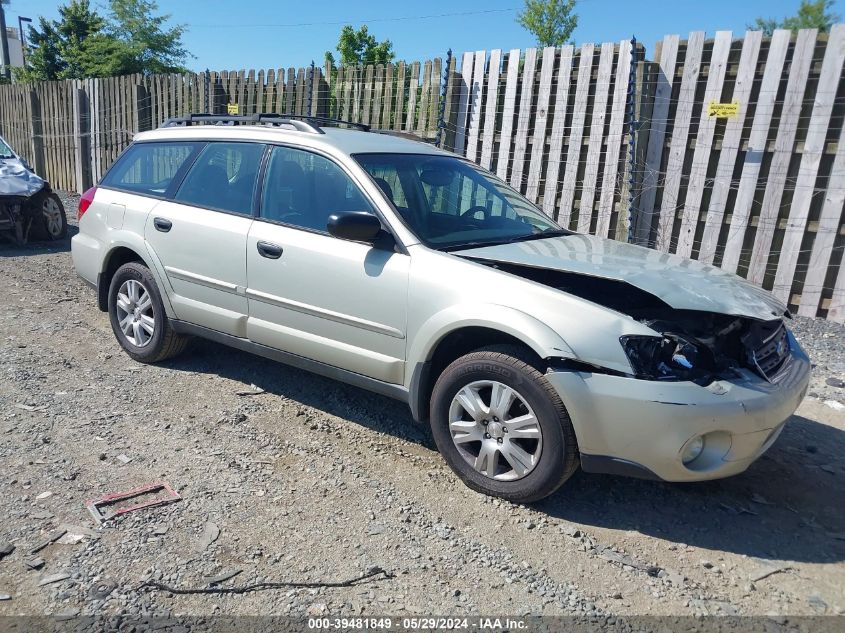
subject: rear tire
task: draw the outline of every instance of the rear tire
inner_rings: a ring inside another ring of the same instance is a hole
[[[521,348],[514,346],[495,346],[467,354],[450,364],[439,377],[432,393],[430,413],[432,433],[439,451],[452,469],[468,487],[479,492],[518,503],[533,502],[553,494],[579,467],[577,442],[572,423],[560,397],[538,368],[540,364]]]
[[[111,325],[117,340],[130,357],[137,361],[145,363],[156,363],[175,356],[182,352],[188,344],[189,339],[175,332],[165,312],[159,289],[149,269],[141,263],[131,262],[120,267],[113,276],[110,285],[108,299],[108,309]]]

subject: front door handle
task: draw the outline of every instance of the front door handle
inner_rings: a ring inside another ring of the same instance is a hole
[[[158,231],[163,232],[169,232],[172,227],[172,221],[163,218],[157,217],[154,220],[154,226]]]
[[[263,241],[257,241],[257,249],[260,255],[266,258],[273,259],[279,259],[283,252],[283,248],[279,245]]]

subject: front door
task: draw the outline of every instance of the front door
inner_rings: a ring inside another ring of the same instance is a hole
[[[407,255],[361,243],[338,239],[326,233],[326,225],[329,214],[345,211],[371,211],[373,207],[354,182],[338,165],[321,155],[287,147],[274,147],[269,158],[259,216],[250,229],[246,248],[247,256],[249,317],[246,334],[253,341],[386,382],[400,384],[403,380],[409,259]]]

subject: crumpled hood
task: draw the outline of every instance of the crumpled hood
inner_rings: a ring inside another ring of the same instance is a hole
[[[0,160],[0,195],[13,196],[30,196],[40,191],[44,184],[44,180],[36,175],[25,167],[21,160],[17,158],[5,158]]]
[[[465,257],[556,270],[625,282],[657,297],[675,309],[697,310],[767,320],[782,316],[787,307],[768,292],[733,274],[704,263],[642,247],[589,235],[574,234],[565,236],[456,251],[452,253]]]

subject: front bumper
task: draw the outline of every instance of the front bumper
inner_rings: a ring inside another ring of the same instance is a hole
[[[585,469],[653,477],[669,481],[691,481],[721,478],[742,472],[774,443],[788,418],[794,413],[806,393],[810,375],[810,360],[789,332],[790,356],[776,382],[770,384],[749,370],[739,379],[717,381],[705,387],[689,382],[660,382],[579,371],[551,371],[545,376],[560,394],[574,425]],[[685,465],[680,456],[687,441],[705,434],[705,447],[700,457]]]

